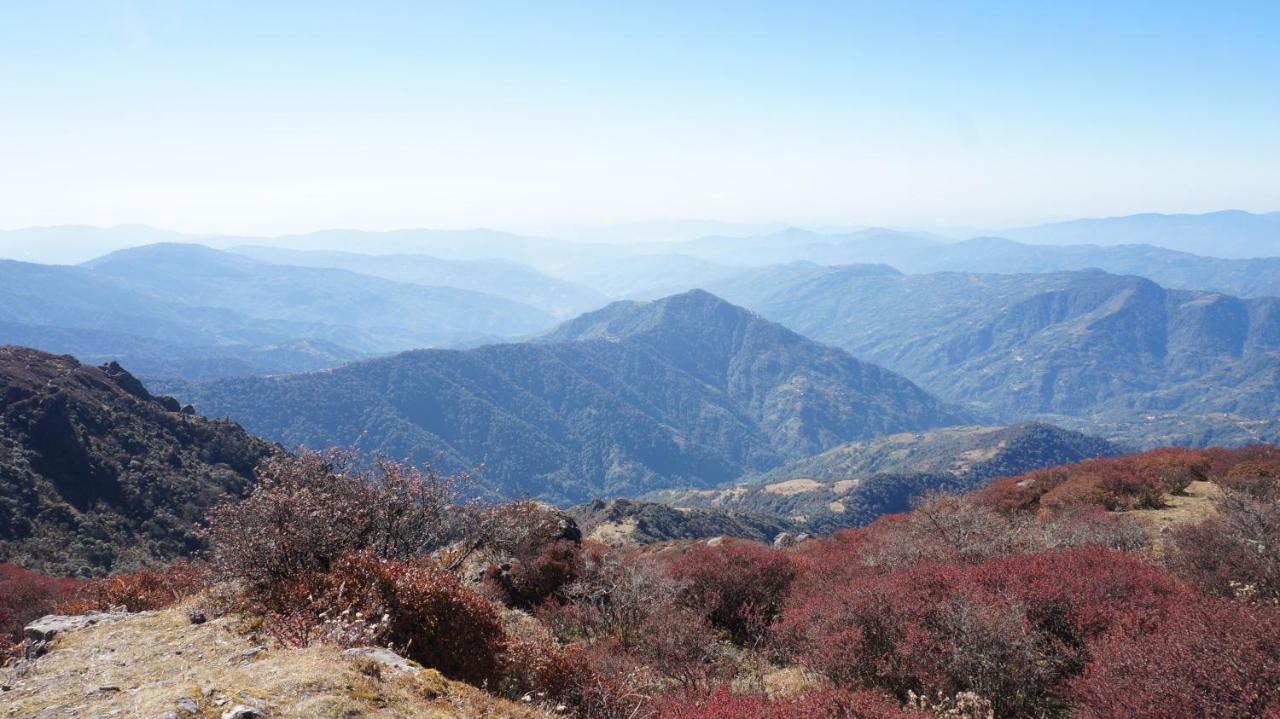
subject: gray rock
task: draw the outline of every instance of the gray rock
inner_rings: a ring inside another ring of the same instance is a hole
[[[199,709],[198,704],[195,700],[188,698],[181,698],[176,702],[178,711],[185,715],[196,715]]]
[[[389,649],[378,647],[358,647],[345,650],[344,655],[369,659],[387,668],[394,669],[408,673],[417,673],[422,671],[422,667]]]
[[[28,624],[24,629],[25,636],[30,640],[47,642],[61,634],[99,624],[113,622],[133,616],[139,616],[146,613],[133,614],[125,612],[92,612],[87,614],[70,616],[62,615],[47,615]]]
[[[255,707],[244,705],[236,705],[221,714],[221,719],[259,719],[265,715],[261,710]]]
[[[796,543],[795,537],[788,532],[784,532],[779,533],[773,540],[773,546],[776,548],[786,548],[792,546]]]

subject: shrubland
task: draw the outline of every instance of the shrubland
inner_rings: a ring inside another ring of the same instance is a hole
[[[365,463],[345,454],[306,453],[265,462],[252,494],[214,510],[207,519],[207,554],[172,568],[88,581],[52,579],[11,567],[0,568],[0,618],[9,632],[44,610],[123,606],[134,611],[192,600],[209,612],[233,612],[286,646],[382,646],[497,695],[585,719],[777,719],[903,717],[1266,717],[1280,711],[1280,455],[1272,446],[1235,450],[1165,450],[1084,462],[1000,479],[974,494],[921,496],[913,511],[782,549],[742,540],[684,541],[647,546],[609,546],[581,538],[561,513],[537,502],[461,503],[463,480],[376,459]],[[1155,552],[1148,528],[1136,517],[1206,482],[1221,488],[1213,516],[1170,529]]]

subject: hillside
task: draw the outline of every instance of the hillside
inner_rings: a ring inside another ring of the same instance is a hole
[[[948,427],[924,432],[898,434],[845,444],[769,471],[757,479],[760,484],[794,479],[841,480],[863,477],[878,473],[949,473],[975,486],[993,477],[1020,474],[1037,468],[1073,462],[1091,457],[1118,454],[1122,449],[1115,444],[1084,434],[1041,423],[1029,423],[1011,426]]]
[[[1090,436],[1039,423],[1005,427],[951,427],[923,432],[905,433],[845,444],[768,471],[747,484],[708,490],[670,490],[652,493],[645,498],[682,508],[710,508],[784,518],[812,532],[828,532],[835,528],[862,525],[884,514],[906,511],[914,497],[934,490],[971,490],[995,478],[1121,452],[1118,446]]]
[[[648,303],[621,302],[567,323],[535,343],[492,345],[464,351],[426,350],[357,363],[330,371],[281,377],[241,379],[189,385],[179,392],[206,413],[234,418],[256,433],[290,445],[348,445],[454,469],[482,468],[480,478],[493,491],[572,503],[600,496],[619,496],[671,486],[715,486],[854,439],[953,424],[966,418],[898,375],[816,343],[704,292],[692,292]]]
[[[97,367],[82,365],[72,358],[16,347],[0,348],[0,559],[51,572],[94,574],[133,567],[190,553],[201,544],[192,529],[208,507],[249,489],[254,467],[272,448],[229,422],[208,420],[181,410],[173,398],[152,397],[134,377],[116,365]]]
[[[197,245],[159,244],[118,251],[81,265],[125,288],[162,301],[232,311],[260,320],[309,324],[313,329],[310,338],[325,339],[361,352],[395,351],[482,335],[517,336],[545,329],[553,323],[549,315],[530,306],[471,290],[400,283],[344,270],[271,264]]]
[[[566,513],[573,518],[585,538],[612,545],[645,544],[675,540],[696,539],[726,536],[771,543],[782,532],[798,532],[797,524],[780,517],[706,508],[676,508],[663,504],[625,499],[596,500],[569,508]]]
[[[479,291],[536,308],[554,317],[565,318],[607,304],[606,295],[583,286],[555,278],[520,263],[494,259],[442,259],[421,254],[372,255],[349,252],[310,250],[293,250],[260,246],[233,247],[232,252],[271,264],[318,268],[340,269],[402,283]]]
[[[1214,293],[1166,289],[1142,278],[1087,271],[1031,275],[981,275],[954,273],[919,275],[869,274],[859,267],[835,268],[801,265],[759,270],[716,286],[717,292],[795,330],[902,373],[948,401],[966,403],[1004,421],[1020,421],[1040,415],[1079,417],[1107,424],[1141,425],[1159,414],[1165,427],[1178,427],[1177,417],[1186,420],[1178,434],[1143,433],[1142,444],[1202,442],[1209,436],[1196,421],[1201,414],[1233,414],[1235,423],[1274,418],[1280,335],[1280,300],[1273,298],[1242,299]],[[1275,426],[1261,432],[1260,439],[1273,438]]]

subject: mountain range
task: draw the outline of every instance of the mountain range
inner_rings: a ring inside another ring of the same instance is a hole
[[[695,291],[647,303],[620,302],[568,322],[534,342],[492,345],[469,350],[423,350],[354,363],[328,371],[267,378],[243,378],[171,387],[208,415],[230,417],[259,434],[288,445],[352,446],[451,469],[473,469],[492,492],[512,496],[525,494],[567,504],[601,496],[619,496],[671,486],[715,486],[854,439],[957,423],[968,418],[898,375],[812,341],[704,292]]]
[[[906,276],[883,267],[825,267],[801,264],[758,270],[713,286],[716,292],[796,331],[897,371],[950,402],[965,404],[1001,422],[1059,416],[1128,424],[1121,437],[1136,444],[1235,442],[1273,439],[1280,360],[1280,298],[1241,299],[1216,293],[1166,289],[1144,278],[1089,271],[1025,275],[945,273]],[[1179,425],[1177,419],[1227,415],[1228,419]]]
[[[556,319],[548,312],[523,303],[469,289],[399,282],[340,269],[278,265],[197,245],[157,244],[115,252],[76,267],[0,261],[0,341],[75,354],[88,362],[107,358],[124,361],[147,377],[201,378],[318,369],[365,356],[426,346],[461,344],[527,335],[552,327]],[[557,287],[556,281],[546,278],[548,288]]]

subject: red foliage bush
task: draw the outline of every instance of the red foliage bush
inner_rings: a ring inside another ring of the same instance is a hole
[[[463,586],[453,574],[427,562],[387,560],[365,553],[342,557],[329,572],[311,574],[268,597],[267,606],[276,611],[272,621],[278,637],[289,643],[304,644],[318,637],[341,643],[389,645],[425,666],[435,668],[447,676],[480,685],[495,683],[500,675],[500,659],[505,649],[505,635],[496,611],[485,599]]]
[[[1274,604],[1280,602],[1280,499],[1260,499],[1248,494],[1229,492],[1218,503],[1218,515],[1197,524],[1177,527],[1170,534],[1168,563],[1174,572],[1208,594],[1254,602]]]
[[[507,696],[519,696],[527,693],[542,698],[546,704],[561,704],[572,708],[577,716],[587,719],[629,719],[648,716],[644,711],[651,694],[658,690],[657,678],[631,654],[614,642],[604,641],[589,645],[578,643],[562,646],[546,641],[525,639],[511,642],[506,657],[506,673],[500,687]]]
[[[723,687],[709,693],[700,695],[676,695],[662,699],[656,707],[656,718],[661,719],[930,719],[930,713],[902,707],[894,698],[867,691],[850,692],[827,689],[812,690],[799,697],[771,699],[758,694],[734,693]]]
[[[1053,510],[1082,505],[1095,505],[1114,510],[1162,506],[1165,493],[1181,493],[1191,482],[1209,479],[1217,469],[1223,471],[1235,462],[1234,456],[1220,453],[1212,457],[1204,450],[1162,448],[1134,455],[1093,459],[1069,465],[1039,470],[1016,476],[996,479],[974,495],[975,502],[1007,514],[1028,512],[1043,508]]]
[[[89,586],[89,580],[48,576],[13,565],[0,563],[0,649],[7,643],[20,641],[23,628],[27,623],[47,614],[54,613],[57,607],[77,600],[85,594]]]
[[[909,692],[948,695],[970,690],[992,701],[1001,715],[1031,715],[1046,710],[1060,682],[1080,670],[1088,658],[1088,643],[1112,630],[1152,631],[1174,602],[1195,600],[1186,588],[1129,554],[1093,547],[1061,551],[1014,555],[976,565],[925,563],[878,574],[866,574],[842,586],[798,584],[775,631],[791,656],[844,687],[878,686],[904,698]]]
[[[1187,602],[1170,608],[1170,614],[1158,631],[1135,635],[1123,632],[1113,633],[1093,645],[1093,659],[1082,675],[1070,682],[1070,695],[1078,716],[1094,719],[1164,719],[1186,717],[1246,718],[1268,716],[1280,710],[1280,614],[1273,608],[1250,608],[1225,601]]]
[[[133,612],[161,609],[172,605],[200,591],[208,585],[205,568],[186,562],[179,562],[164,570],[149,569],[97,579],[89,580],[84,589],[76,598],[59,604],[58,611],[69,614],[78,614],[93,610],[105,610],[120,608]]]
[[[551,598],[563,587],[577,578],[581,566],[580,549],[578,544],[569,540],[553,540],[539,549],[536,554],[526,559],[517,558],[505,568],[491,564],[486,573],[486,577],[491,584],[499,589],[503,599],[508,605],[524,609],[533,607]]]
[[[1224,488],[1245,493],[1260,498],[1275,498],[1280,495],[1280,459],[1260,459],[1240,462],[1231,467],[1219,481]]]
[[[789,554],[754,542],[730,541],[717,546],[698,545],[675,560],[669,568],[673,577],[682,584],[683,603],[704,614],[711,624],[725,630],[739,643],[750,644],[763,637],[769,625],[781,610],[784,597],[797,573],[796,563]]]

